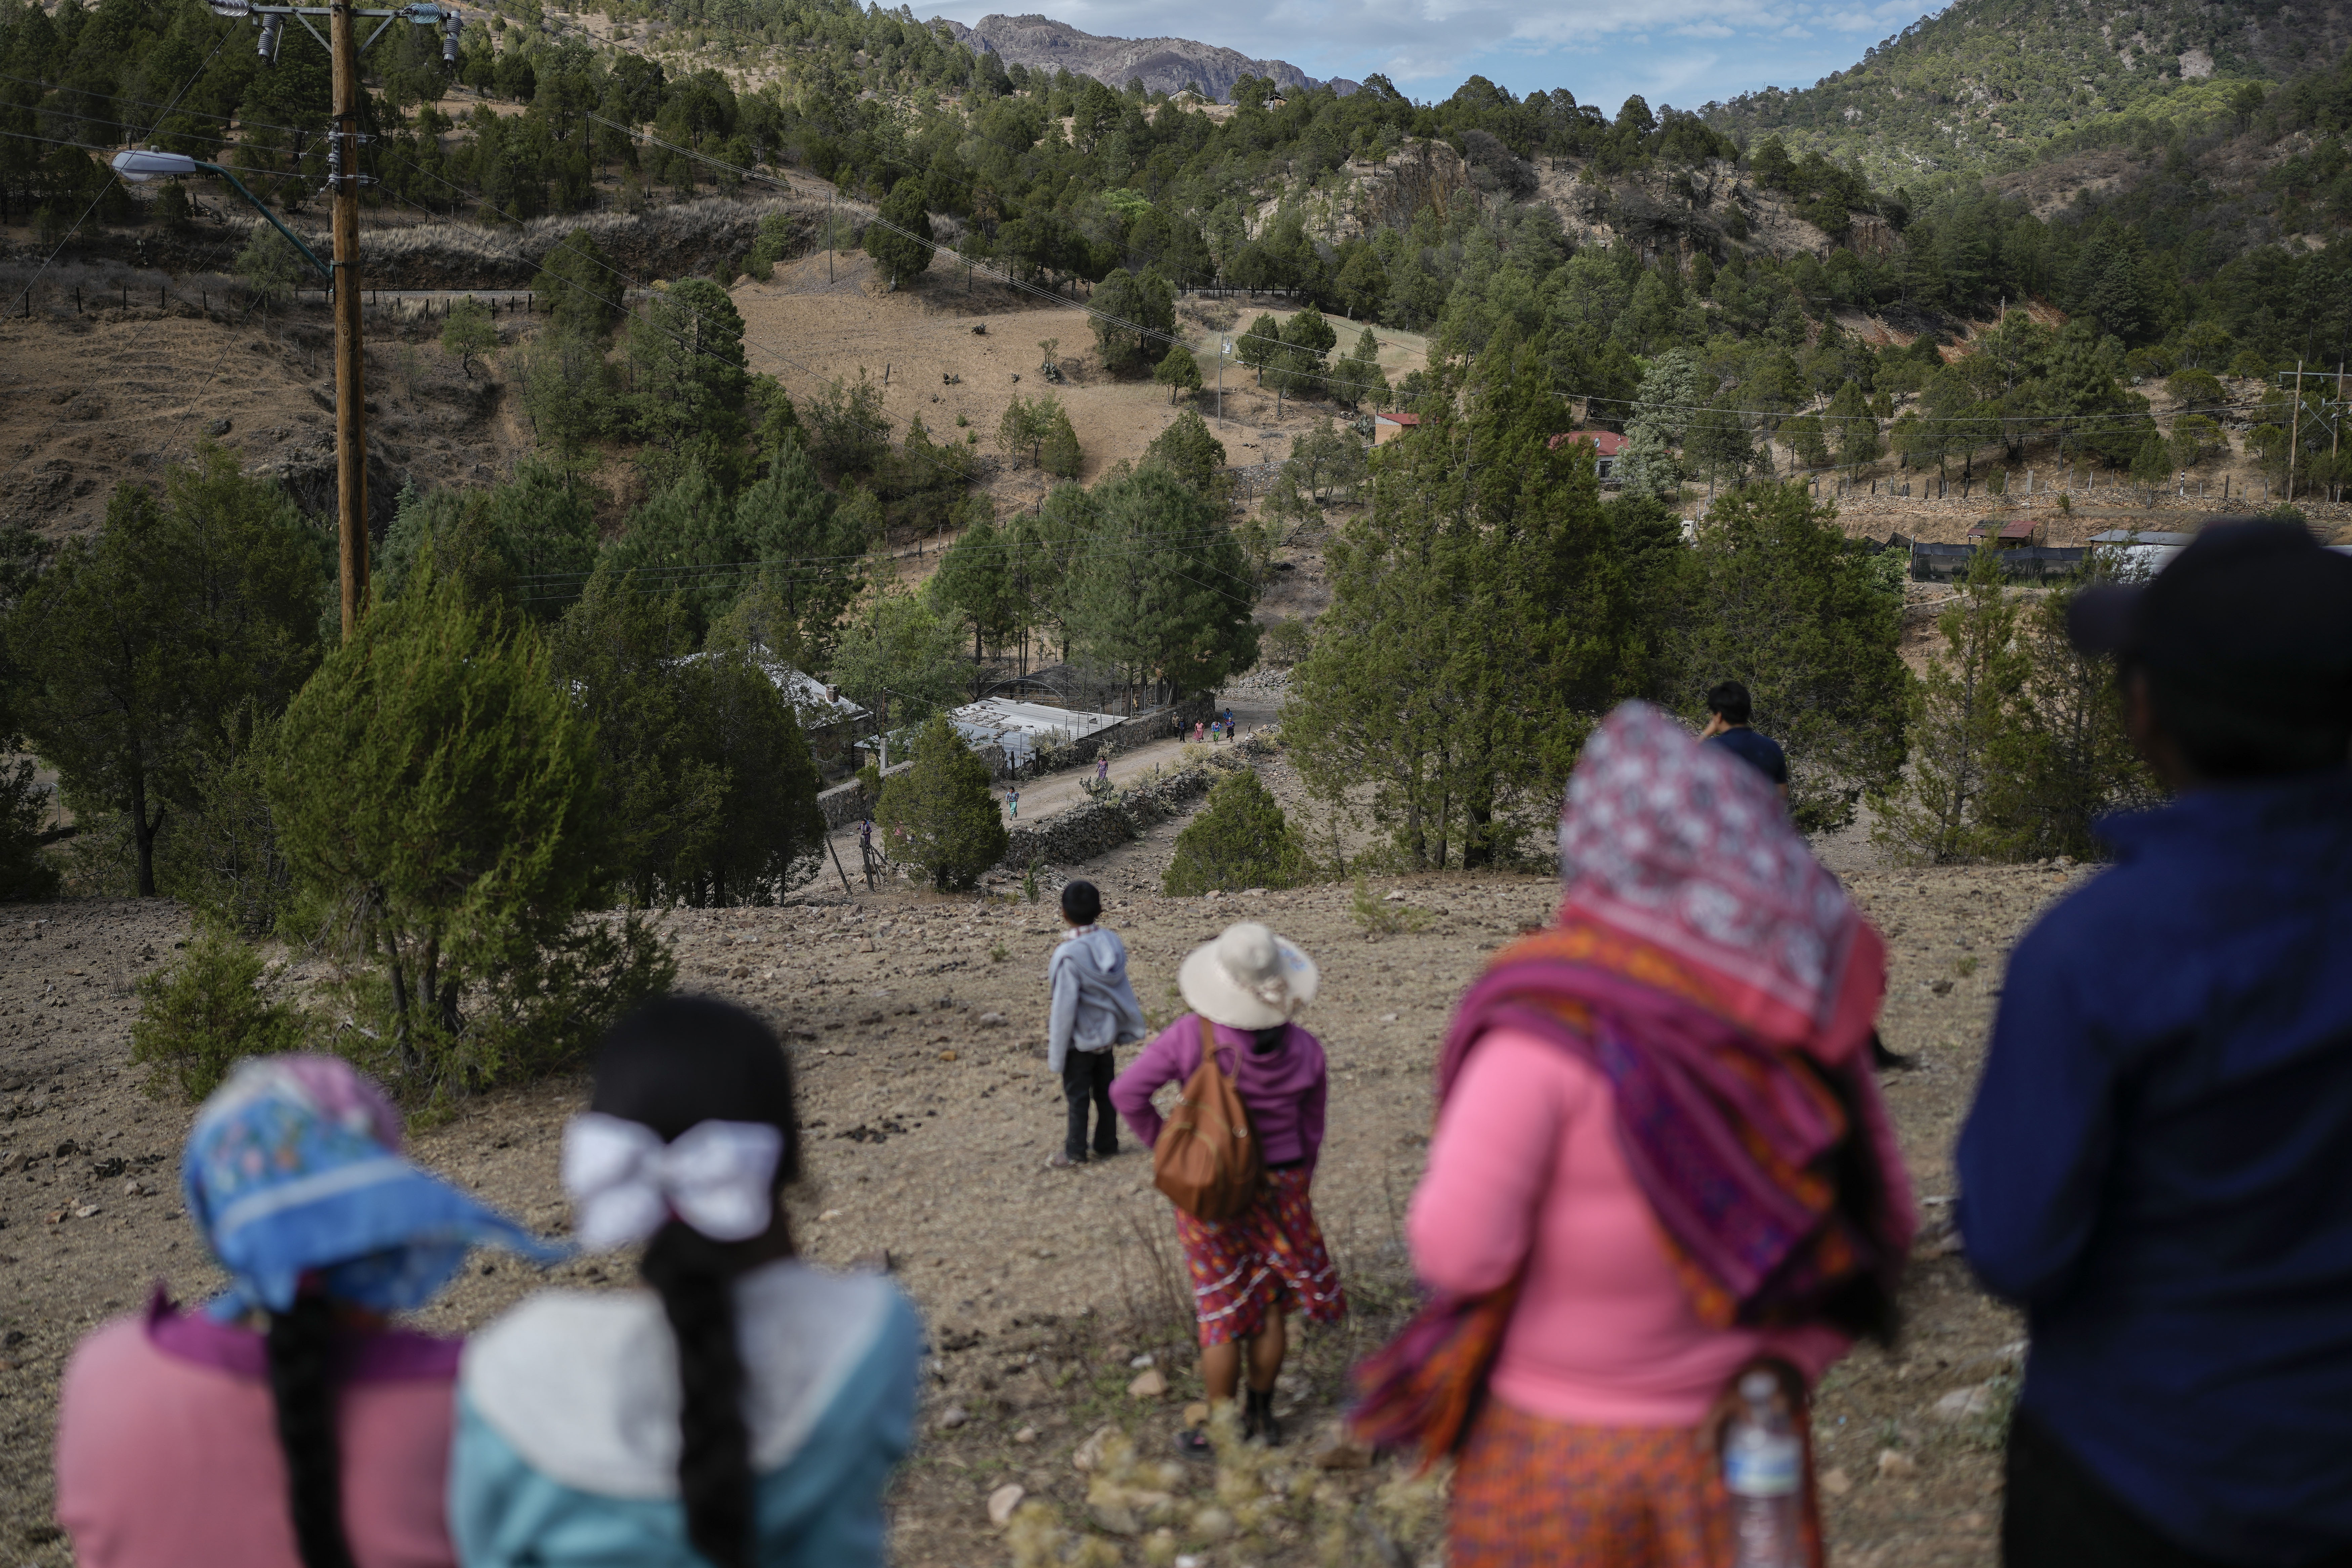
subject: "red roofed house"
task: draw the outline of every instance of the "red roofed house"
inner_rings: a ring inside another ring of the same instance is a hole
[[[1374,415],[1373,444],[1377,447],[1391,441],[1407,430],[1417,426],[1420,422],[1418,415],[1407,412],[1387,412]]]
[[[1594,447],[1597,454],[1598,476],[1604,480],[1612,478],[1615,461],[1626,445],[1626,437],[1612,431],[1574,430],[1551,437],[1548,442],[1548,448],[1556,449],[1565,442],[1580,441]]]
[[[1972,526],[1968,536],[1972,542],[1992,537],[1996,548],[2004,549],[2032,546],[2035,542],[2036,525],[2031,518],[2021,517],[2004,521],[1998,519],[1986,519]]]

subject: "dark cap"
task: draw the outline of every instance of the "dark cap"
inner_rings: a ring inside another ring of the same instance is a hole
[[[2320,546],[2300,524],[2252,519],[2214,521],[2147,584],[2096,584],[2083,591],[2069,608],[2068,631],[2074,647],[2085,653],[2117,656],[2126,661],[2255,706],[2282,710],[2314,702],[2334,707],[2352,692],[2352,557]]]

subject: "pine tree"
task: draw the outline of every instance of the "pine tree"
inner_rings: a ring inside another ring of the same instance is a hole
[[[1171,861],[1163,877],[1163,894],[1187,898],[1215,889],[1232,892],[1255,887],[1279,889],[1294,885],[1306,874],[1307,858],[1303,842],[1269,791],[1254,772],[1243,772],[1216,784],[1204,808],[1180,832]]]
[[[2136,753],[2128,736],[2113,659],[2084,654],[2074,647],[2066,629],[2067,613],[2082,584],[2073,584],[2048,595],[2021,613],[2017,631],[2023,682],[1990,748],[1990,764],[1979,820],[1983,853],[2017,862],[2067,855],[2087,862],[2103,853],[2093,831],[2095,821],[2107,812],[2154,801],[2158,787]]]
[[[1834,433],[1837,459],[1841,465],[1854,469],[1877,458],[1883,452],[1877,423],[1871,414],[1865,394],[1858,382],[1850,380],[1841,385],[1831,403],[1825,423]]]
[[[900,178],[881,204],[878,214],[883,222],[866,226],[864,247],[881,268],[893,290],[929,268],[934,254],[933,232],[924,201],[922,182],[911,177]]]
[[[1877,819],[1872,841],[1913,862],[1941,864],[1976,857],[1989,845],[1984,815],[1996,763],[1995,752],[2027,671],[2015,640],[2019,613],[2006,599],[1996,551],[1986,545],[1973,558],[1957,601],[1937,621],[1943,646],[1930,658],[1927,676],[1912,684],[1906,706],[1911,752],[1909,777],[1870,801]]]
[[[1009,840],[985,764],[966,744],[942,712],[928,720],[913,740],[913,766],[884,783],[876,819],[887,857],[919,869],[940,891],[967,889],[1004,857]]]
[[[1688,596],[1668,660],[1683,710],[1696,717],[1706,688],[1725,678],[1740,679],[1751,689],[1758,728],[1780,741],[1789,755],[1790,814],[1807,830],[1835,828],[1849,822],[1861,795],[1891,786],[1902,767],[1905,673],[1898,653],[1901,597],[1873,578],[1871,557],[1843,536],[1832,507],[1810,501],[1801,484],[1753,484],[1717,498],[1688,555]]]
[[[1187,408],[1148,445],[1142,466],[1160,468],[1190,488],[1203,495],[1213,495],[1228,460],[1227,451],[1197,412]]]
[[[1181,395],[1197,393],[1203,384],[1195,357],[1190,349],[1182,343],[1171,345],[1155,370],[1153,377],[1154,384],[1169,387],[1171,404]]]
[[[287,708],[269,803],[299,897],[328,920],[325,935],[360,972],[342,1001],[381,1041],[362,1062],[412,1093],[458,1096],[581,1050],[621,1011],[670,984],[676,963],[658,939],[633,917],[617,923],[576,921],[610,881],[614,839],[598,781],[593,726],[553,672],[547,643],[530,623],[468,603],[454,586],[427,579],[369,616]],[[346,1049],[368,1037],[346,1031]]]

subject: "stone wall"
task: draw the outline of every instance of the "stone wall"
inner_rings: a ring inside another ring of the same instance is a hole
[[[1088,802],[1012,831],[1000,869],[1018,874],[1033,864],[1068,865],[1093,858],[1134,839],[1144,828],[1175,815],[1188,803],[1207,792],[1224,774],[1248,766],[1232,751],[1223,751],[1202,762],[1150,777],[1133,786],[1116,790],[1108,800]]]

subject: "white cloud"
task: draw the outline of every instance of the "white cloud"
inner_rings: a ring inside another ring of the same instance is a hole
[[[1414,97],[1446,97],[1469,73],[1481,72],[1519,92],[1563,85],[1583,100],[1612,106],[1624,90],[1695,104],[1773,84],[1797,88],[1854,63],[1863,46],[1892,34],[1922,13],[1922,0],[1830,6],[1760,0],[1654,0],[1636,7],[1594,0],[1539,0],[1536,5],[1498,0],[1198,0],[1180,9],[1144,0],[1057,0],[1045,14],[1087,33],[1125,37],[1182,36],[1263,58],[1285,58],[1313,76],[1361,78],[1382,71]],[[935,10],[969,24],[999,8],[1003,0],[949,0]],[[1623,58],[1638,37],[1689,39],[1689,47],[1643,47],[1639,59]]]

